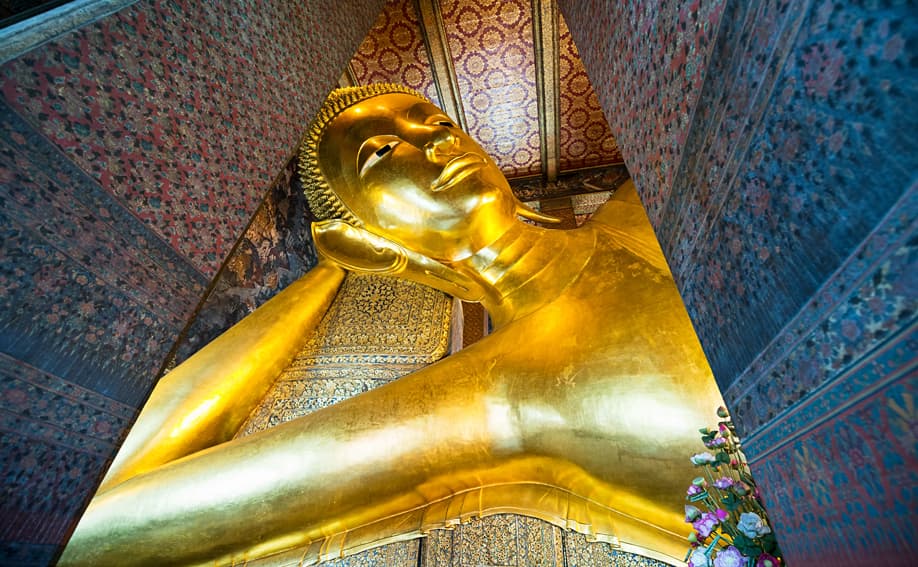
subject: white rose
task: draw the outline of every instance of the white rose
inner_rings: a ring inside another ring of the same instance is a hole
[[[703,465],[711,463],[716,462],[716,458],[712,454],[708,452],[704,452],[693,455],[690,459],[694,465]]]
[[[688,564],[692,567],[710,567],[710,562],[708,557],[705,553],[704,550],[699,548],[694,551],[691,556]]]
[[[771,532],[770,528],[766,525],[764,523],[761,517],[752,512],[746,512],[741,514],[737,527],[743,534],[750,538],[756,538]]]

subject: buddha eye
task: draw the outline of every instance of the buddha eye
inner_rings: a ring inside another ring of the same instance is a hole
[[[426,125],[433,126],[440,126],[449,128],[453,128],[457,127],[455,123],[452,119],[445,115],[441,113],[437,113],[427,117],[424,122]]]
[[[359,175],[362,177],[375,165],[387,156],[400,142],[400,140],[393,138],[389,138],[388,140],[367,156],[365,160],[359,168]],[[360,154],[366,154],[362,150]]]

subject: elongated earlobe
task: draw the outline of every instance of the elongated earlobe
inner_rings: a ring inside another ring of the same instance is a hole
[[[312,228],[313,239],[320,254],[345,269],[356,272],[398,276],[433,287],[467,301],[480,301],[485,295],[483,288],[472,279],[443,264],[417,252],[405,248],[399,244],[361,228],[340,220],[314,221]]]
[[[517,205],[516,214],[524,218],[538,222],[541,222],[551,224],[557,224],[561,222],[561,219],[536,211],[521,202],[517,201]]]
[[[319,253],[343,268],[356,272],[394,275],[403,271],[408,262],[407,250],[395,243],[341,220],[314,221],[311,228],[313,239]]]

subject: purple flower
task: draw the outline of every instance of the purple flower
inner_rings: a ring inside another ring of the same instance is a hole
[[[715,515],[709,512],[703,512],[700,517],[692,523],[692,525],[703,539],[708,537],[718,525],[719,521]]]
[[[745,512],[741,514],[737,527],[743,534],[750,538],[754,538],[762,536],[771,532],[771,530],[758,515],[752,512]]]
[[[725,489],[729,488],[734,485],[734,480],[729,477],[721,477],[714,482],[714,486],[720,489]]]
[[[755,564],[755,567],[779,567],[779,562],[777,558],[767,553],[762,553],[758,558]]]
[[[714,567],[742,567],[745,563],[745,558],[737,548],[733,546],[728,546],[728,547],[719,551],[713,562]]]
[[[699,494],[703,492],[703,488],[697,485],[693,484],[688,487],[687,492],[688,496],[693,496]]]
[[[729,513],[722,509],[717,508],[714,513],[719,522],[722,522],[728,518],[729,518]]]

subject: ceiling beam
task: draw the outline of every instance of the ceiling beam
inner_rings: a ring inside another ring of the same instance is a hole
[[[557,0],[532,0],[532,7],[535,65],[541,141],[541,155],[543,178],[547,183],[555,183],[558,175],[560,150],[560,127],[559,122],[560,104],[559,33]]]
[[[339,79],[338,84],[339,88],[359,86],[359,82],[353,70],[353,67],[349,61],[346,66],[344,71]]]
[[[417,0],[417,7],[420,17],[421,31],[428,55],[441,108],[452,118],[457,122],[460,128],[467,131],[467,125],[456,75],[440,8],[439,0]]]

